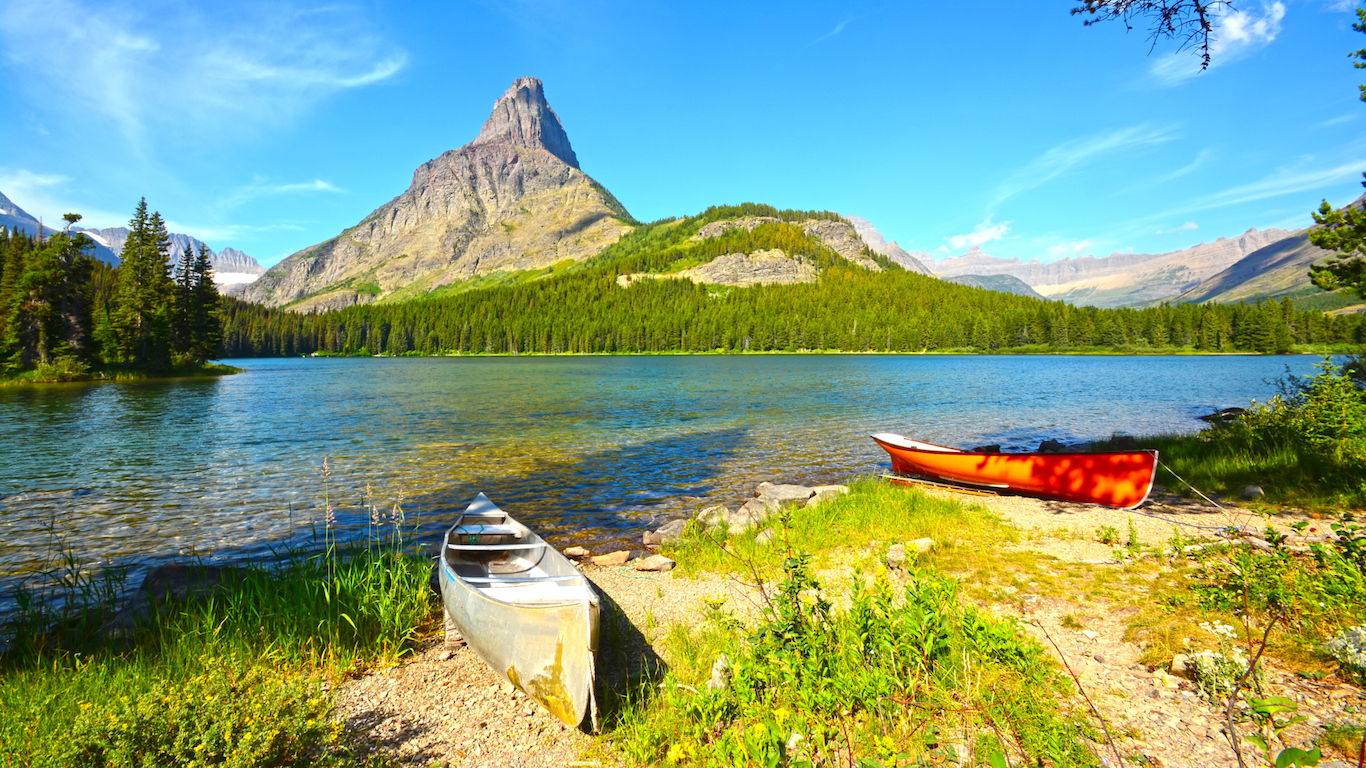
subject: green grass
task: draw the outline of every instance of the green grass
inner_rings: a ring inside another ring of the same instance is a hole
[[[708,598],[703,621],[669,627],[661,645],[670,667],[662,679],[645,681],[625,703],[607,735],[606,749],[626,764],[743,765],[857,765],[865,768],[942,763],[946,760],[985,765],[1009,755],[1013,764],[1096,765],[1089,718],[1067,706],[1071,686],[1013,620],[993,617],[970,604],[946,570],[970,572],[996,555],[996,544],[1017,541],[1012,529],[983,509],[873,480],[853,483],[850,494],[812,508],[793,508],[774,521],[777,536],[768,546],[756,545],[753,532],[734,538],[693,525],[669,551],[684,574],[719,573],[778,585],[756,621],[731,614],[723,597]],[[910,556],[905,573],[889,571],[879,562],[888,544],[929,537],[938,543],[931,552]],[[715,661],[728,658],[732,677],[724,691],[707,688]]]
[[[43,367],[9,376],[0,375],[0,386],[42,385],[63,383],[88,382],[132,381],[158,379],[214,377],[239,373],[242,369],[219,363],[175,365],[165,369],[149,370],[138,370],[116,365],[104,365],[95,367],[62,365]]]
[[[374,664],[391,663],[406,652],[419,627],[433,619],[427,563],[395,546],[328,550],[318,555],[291,553],[270,564],[248,566],[214,594],[185,604],[167,604],[120,639],[98,631],[111,612],[118,584],[117,574],[91,579],[68,569],[42,594],[24,594],[18,615],[7,627],[8,652],[0,660],[0,766],[224,765],[249,766],[355,764],[354,743],[331,717],[331,687],[345,675]]]

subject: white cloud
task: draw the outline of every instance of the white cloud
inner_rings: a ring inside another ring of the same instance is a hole
[[[1174,228],[1159,230],[1154,233],[1160,235],[1170,233],[1197,230],[1199,225],[1194,222],[1190,221]]]
[[[1227,4],[1211,7],[1214,18],[1209,47],[1211,69],[1236,61],[1274,41],[1281,30],[1281,24],[1286,12],[1284,4],[1279,1],[1261,5],[1260,12],[1249,10],[1232,10]],[[1162,55],[1151,64],[1149,75],[1160,84],[1175,85],[1199,74],[1201,60],[1199,50],[1187,49]]]
[[[1366,157],[1360,157],[1334,166],[1324,167],[1287,167],[1281,168],[1256,181],[1236,186],[1217,193],[1198,198],[1186,206],[1161,214],[1159,218],[1174,217],[1200,211],[1245,203],[1308,191],[1322,192],[1325,187],[1360,179],[1363,170],[1366,166]]]
[[[1093,159],[1112,152],[1156,145],[1171,140],[1173,136],[1172,129],[1152,127],[1146,124],[1142,124],[1060,144],[1043,153],[998,185],[992,207],[997,205],[1009,198],[1036,188]]]
[[[26,169],[13,169],[0,167],[0,190],[18,206],[30,214],[47,222],[60,221],[61,216],[69,212],[79,213],[84,217],[80,225],[98,228],[121,225],[131,216],[132,210],[121,214],[93,209],[74,200],[67,188],[71,178],[62,175],[35,173]]]
[[[33,96],[51,108],[105,120],[134,145],[256,129],[286,121],[333,93],[372,84],[394,76],[406,63],[405,53],[373,33],[360,8],[339,6],[310,11],[283,4],[262,3],[209,12],[174,3],[149,12],[143,4],[81,0],[9,0],[0,7],[0,47],[11,68],[11,77],[36,89]]]
[[[256,176],[252,183],[234,189],[222,204],[227,207],[235,207],[257,198],[289,194],[312,193],[344,193],[344,190],[324,180],[317,179],[307,182],[272,184],[264,177]]]
[[[956,250],[980,246],[986,243],[1003,239],[1009,231],[1009,222],[992,225],[989,217],[974,228],[973,232],[968,234],[946,237],[950,249]]]
[[[1092,244],[1089,240],[1083,240],[1079,241],[1066,241],[1047,247],[1047,261],[1050,262],[1060,259],[1084,255],[1085,250]]]
[[[221,241],[238,239],[254,234],[287,231],[305,231],[305,227],[291,223],[285,223],[261,226],[224,224],[216,225],[203,225],[167,220],[168,231],[190,235],[204,241]]]
[[[1318,123],[1316,127],[1329,127],[1350,122],[1356,119],[1358,115],[1354,114],[1347,114],[1326,120],[1322,122]]]
[[[1337,12],[1348,12],[1352,11],[1357,7],[1359,0],[1326,0],[1325,5],[1327,10]]]

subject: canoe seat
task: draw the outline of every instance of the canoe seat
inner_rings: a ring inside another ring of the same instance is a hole
[[[523,543],[519,544],[515,543],[503,544],[448,544],[446,549],[461,551],[481,550],[486,551],[509,550],[526,550],[543,548],[547,546],[545,543]]]
[[[479,587],[480,591],[492,598],[509,603],[547,603],[570,602],[593,599],[595,595],[589,586],[583,583],[575,584],[560,584],[543,581],[501,586],[495,583]]]
[[[545,576],[523,577],[462,577],[466,582],[487,584],[506,583],[514,583],[555,582],[580,580],[585,578],[581,575],[571,575],[567,576]]]
[[[525,529],[519,526],[508,524],[475,524],[473,525],[462,525],[455,527],[452,531],[454,535],[464,536],[479,535],[508,535],[520,538],[525,534]]]

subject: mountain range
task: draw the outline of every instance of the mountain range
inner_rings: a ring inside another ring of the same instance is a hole
[[[231,288],[252,282],[265,270],[253,257],[229,247],[217,252],[209,249],[216,284],[223,288]],[[71,231],[87,235],[94,243],[93,256],[112,265],[118,265],[120,254],[129,234],[127,227],[96,229],[74,226]],[[52,227],[29,214],[0,192],[0,226],[21,231],[34,236],[45,236],[61,231],[62,227]],[[179,264],[185,253],[196,253],[203,243],[194,237],[179,233],[170,233],[170,244],[168,262],[173,270]]]
[[[247,255],[229,248],[212,256],[220,281],[245,301],[306,312],[458,292],[492,284],[536,280],[579,268],[640,225],[605,187],[582,170],[564,127],[547,100],[541,80],[523,76],[496,101],[476,138],[415,168],[409,188],[333,238],[298,251],[266,271]],[[749,214],[705,224],[691,240],[721,239],[737,243],[734,253],[707,249],[705,262],[665,261],[669,268],[617,273],[616,282],[624,287],[644,279],[685,279],[695,283],[730,287],[818,281],[809,248],[788,238],[782,248],[770,247],[779,234],[737,239],[727,233],[796,226],[804,238],[871,272],[899,269],[983,289],[1106,308],[1310,297],[1327,309],[1352,303],[1344,297],[1321,293],[1308,280],[1308,266],[1331,255],[1309,244],[1306,230],[1250,229],[1241,235],[1161,254],[1115,253],[1101,259],[1090,255],[1047,262],[997,258],[974,246],[961,256],[935,261],[929,253],[908,251],[860,216],[808,211],[806,220]],[[96,255],[114,264],[128,232],[122,228],[80,229],[96,242]],[[0,224],[35,232],[40,224],[0,194]],[[201,244],[195,238],[175,233],[171,246],[171,263]]]

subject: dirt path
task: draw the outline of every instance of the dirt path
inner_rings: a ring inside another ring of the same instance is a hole
[[[339,711],[348,729],[366,732],[372,741],[405,764],[427,766],[597,766],[601,758],[584,758],[592,738],[564,725],[495,676],[469,648],[446,649],[439,638],[431,638],[403,665],[348,681],[338,692]],[[1091,596],[1032,593],[1026,589],[1009,588],[985,607],[1021,619],[1044,647],[1069,665],[1108,724],[1128,765],[1140,755],[1156,766],[1215,768],[1237,765],[1222,732],[1222,713],[1196,694],[1190,682],[1140,664],[1141,647],[1124,636],[1136,610],[1130,605]],[[1115,561],[1115,551],[1127,541],[1129,515],[1112,510],[1016,497],[964,499],[987,507],[1019,529],[1021,541],[1005,548],[1042,554],[1098,578],[1125,565]],[[584,565],[584,571],[605,596],[605,621],[614,606],[629,620],[630,640],[646,651],[672,623],[699,620],[704,596],[726,592],[734,608],[756,605],[757,594],[735,579],[715,577],[695,579]],[[1349,686],[1305,680],[1270,659],[1267,682],[1275,693],[1296,699],[1309,720],[1294,731],[1292,740],[1305,745],[1320,731],[1322,723],[1363,704],[1362,691]],[[1170,497],[1142,510],[1163,519],[1134,514],[1133,524],[1142,543],[1155,544],[1171,540],[1175,521],[1185,537],[1214,532],[1180,525],[1265,527],[1265,521],[1245,510],[1223,513]],[[1119,530],[1120,543],[1108,545],[1097,542],[1096,529],[1107,525]],[[1282,515],[1274,522],[1280,529],[1299,518]]]

